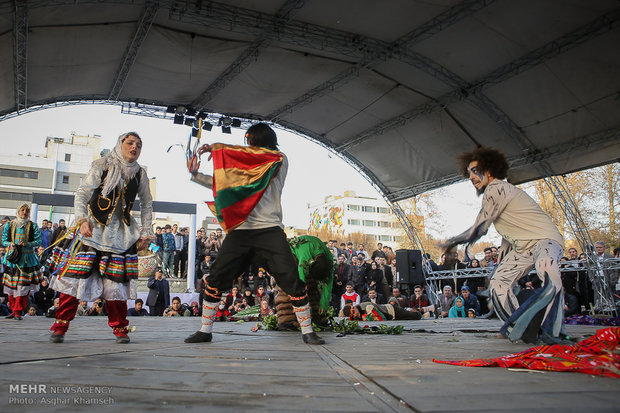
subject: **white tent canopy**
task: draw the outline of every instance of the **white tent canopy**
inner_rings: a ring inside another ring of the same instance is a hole
[[[399,200],[458,180],[453,157],[477,144],[494,146],[506,152],[513,166],[509,180],[518,183],[615,161],[620,159],[620,5],[617,0],[384,0],[277,0],[185,1],[17,0],[0,2],[0,120],[41,107],[62,102],[119,101],[160,106],[177,105],[249,119],[270,121],[304,134],[339,153],[356,165],[390,200]]]

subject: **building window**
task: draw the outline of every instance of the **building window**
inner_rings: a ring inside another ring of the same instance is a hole
[[[398,243],[403,243],[404,241],[404,237],[402,236],[394,236],[394,241]]]
[[[19,201],[26,201],[31,202],[32,200],[32,194],[24,193],[8,192],[4,192],[0,191],[0,199]]]
[[[386,241],[391,242],[393,240],[391,235],[379,235],[378,238],[379,241]]]
[[[359,226],[360,224],[360,220],[356,219],[348,219],[348,224],[350,225],[354,225]]]
[[[70,162],[71,160],[71,155],[70,153],[66,153],[65,156],[65,160],[66,162]]]
[[[371,206],[363,206],[362,209],[365,212],[369,212],[374,213],[375,211],[375,207]]]
[[[389,213],[389,209],[385,207],[377,207],[377,212],[380,213],[385,214]]]
[[[378,221],[377,224],[378,227],[382,227],[386,228],[391,226],[390,222],[384,221]]]
[[[358,205],[347,205],[347,209],[350,211],[360,211],[360,206]]]
[[[63,175],[62,179],[62,183],[65,184],[69,184],[69,176],[65,175]]]
[[[15,178],[38,179],[38,171],[19,170],[15,169],[0,168],[0,176],[10,177]]]
[[[376,226],[376,222],[372,220],[364,220],[363,222],[363,226],[371,227],[375,227]]]

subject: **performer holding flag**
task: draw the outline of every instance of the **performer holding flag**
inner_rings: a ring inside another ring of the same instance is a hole
[[[263,122],[249,128],[245,136],[249,146],[237,146],[221,144],[203,145],[197,151],[198,156],[210,151],[214,164],[213,176],[198,173],[200,164],[196,155],[188,156],[188,167],[193,181],[213,190],[214,202],[208,204],[223,228],[228,233],[222,244],[207,280],[203,303],[202,328],[185,339],[185,343],[211,342],[213,324],[222,293],[231,287],[234,279],[253,262],[263,262],[280,287],[289,295],[294,308],[294,312],[301,328],[303,341],[309,344],[321,344],[325,342],[312,329],[309,301],[305,284],[299,277],[296,263],[283,230],[281,200],[281,194],[287,173],[288,163],[286,156],[277,149],[277,138],[273,129]]]

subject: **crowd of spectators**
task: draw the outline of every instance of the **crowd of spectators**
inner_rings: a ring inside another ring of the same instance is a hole
[[[347,243],[328,240],[326,244],[334,257],[334,267],[331,304],[337,315],[348,304],[371,303],[375,305],[393,304],[407,311],[419,313],[423,317],[493,317],[488,292],[488,280],[486,276],[441,280],[439,284],[440,292],[436,297],[427,293],[425,285],[405,286],[396,283],[396,256],[391,247],[378,243],[369,252],[362,243],[355,248],[352,242]],[[199,300],[184,304],[179,296],[171,297],[168,278],[187,278],[189,231],[175,224],[156,228],[155,251],[161,264],[147,282],[148,294],[146,301],[137,298],[127,316],[193,317],[201,315],[205,282],[225,236],[220,229],[208,234],[203,227],[196,232],[196,281],[195,290],[199,295]],[[239,276],[229,292],[223,295],[217,318],[222,321],[250,307],[258,306],[262,316],[274,314],[276,287],[274,280],[259,263],[255,263]],[[566,315],[588,312],[594,306],[594,291],[584,265],[585,254],[579,254],[575,248],[569,248],[560,267],[575,267],[575,271],[562,271]],[[482,259],[470,258],[462,263],[455,254],[449,257],[441,256],[437,265],[427,253],[423,257],[434,271],[468,268],[496,267],[498,260],[498,247],[486,247]],[[53,316],[58,305],[58,294],[50,288],[46,267],[41,267],[44,277],[38,291],[29,296],[26,316]],[[56,223],[44,220],[41,225],[42,245],[38,251],[44,262],[51,252],[51,245],[68,230],[63,219]],[[534,273],[521,278],[514,291],[519,301],[525,300],[542,283]],[[80,302],[77,316],[107,316],[105,300],[99,299],[92,303]],[[594,247],[598,258],[620,257],[620,248],[616,248],[613,255],[606,253],[607,245],[598,241]],[[619,271],[610,271],[608,284],[615,292]],[[6,295],[0,298],[0,315],[8,315]],[[0,259],[6,250],[0,245]],[[5,269],[0,263],[0,277]],[[9,220],[5,216],[0,228]]]

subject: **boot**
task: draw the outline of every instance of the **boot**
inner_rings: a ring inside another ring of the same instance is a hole
[[[302,334],[302,338],[304,343],[312,345],[320,345],[325,344],[325,341],[314,332],[310,332],[312,333]]]

